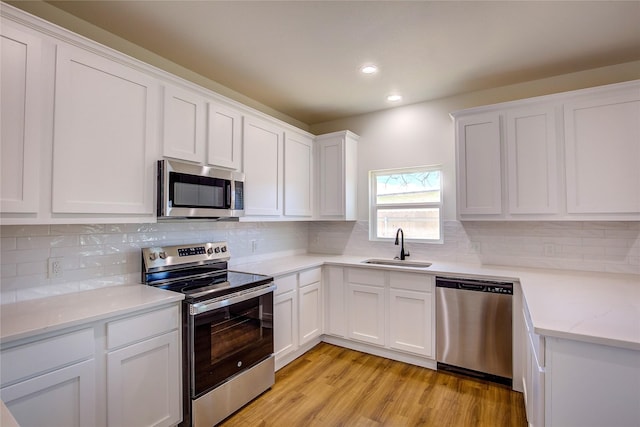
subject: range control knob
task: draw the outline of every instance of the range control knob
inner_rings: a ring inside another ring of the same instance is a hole
[[[215,247],[215,251],[216,255],[218,253],[220,253],[220,247]]]
[[[155,261],[157,258],[157,254],[156,252],[152,252],[149,254],[149,258],[151,261]]]
[[[159,253],[159,257],[162,259],[166,259],[167,255],[166,252],[162,251]]]
[[[213,252],[213,248],[210,247],[206,249],[208,250],[206,251],[208,255],[212,255],[214,251]]]
[[[227,248],[226,246],[222,246],[221,249],[221,250],[223,253],[227,252]]]

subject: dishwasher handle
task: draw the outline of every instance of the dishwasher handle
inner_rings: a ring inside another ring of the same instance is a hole
[[[512,295],[513,293],[513,283],[488,280],[480,280],[470,279],[454,278],[436,277],[436,288],[446,288],[458,290],[494,293]]]
[[[485,291],[486,289],[485,285],[480,284],[462,283],[458,283],[458,289],[466,290],[479,291]]]

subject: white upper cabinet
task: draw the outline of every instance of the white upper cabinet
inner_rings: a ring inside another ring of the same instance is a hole
[[[471,109],[451,114],[456,122],[458,197],[458,217],[463,220],[640,220],[640,109],[640,80],[623,83]]]
[[[499,114],[492,113],[490,114],[482,114],[465,117],[457,121],[456,130],[457,139],[458,189],[458,207],[460,215],[469,214],[502,214],[502,179],[501,154],[502,150],[501,137],[501,118]]]
[[[242,124],[242,112],[212,100],[207,93],[183,88],[174,85],[166,84],[164,91],[164,123],[163,156],[211,166],[235,170],[241,170]]]
[[[154,213],[154,187],[158,110],[158,82],[150,76],[125,65],[71,45],[59,44],[57,48],[55,115],[53,154],[52,210],[54,214],[78,213],[136,215]]]
[[[313,189],[314,181],[313,177],[314,167],[314,152],[313,139],[309,136],[287,131],[285,132],[284,161],[284,216],[293,216],[310,217],[313,213],[313,197],[314,193]]]
[[[358,136],[348,131],[341,131],[316,137],[316,142],[318,153],[318,170],[316,174],[318,182],[318,219],[357,220],[357,146]]]
[[[506,111],[507,135],[506,142],[507,156],[509,213],[514,214],[554,214],[558,212],[558,201],[557,146],[555,116],[554,106],[545,106],[528,107]]]
[[[164,85],[163,152],[164,157],[170,157],[188,161],[201,162],[204,157],[206,135],[207,129],[206,125],[207,115],[206,109],[207,105],[205,100],[200,94],[171,85]]]
[[[600,94],[568,102],[564,105],[565,123],[566,178],[567,186],[567,211],[572,214],[599,213],[640,214],[640,84],[626,90]]]
[[[41,105],[42,90],[41,85],[41,40],[29,32],[18,29],[3,19],[1,27],[0,66],[1,97],[0,176],[0,212],[5,213],[37,213],[39,208],[40,163],[42,118]]]
[[[208,129],[207,162],[209,165],[227,168],[234,170],[241,170],[242,154],[242,114],[236,110],[218,103],[210,102],[208,112]]]
[[[283,212],[283,178],[284,172],[283,163],[284,159],[283,150],[284,129],[270,122],[246,115],[244,119],[244,143],[243,166],[245,177],[245,215],[250,216],[281,216]]]

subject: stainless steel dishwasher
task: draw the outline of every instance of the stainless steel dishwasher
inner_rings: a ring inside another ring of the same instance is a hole
[[[436,277],[436,325],[437,333],[436,344],[438,369],[456,372],[512,386],[512,303],[513,283],[455,278]]]

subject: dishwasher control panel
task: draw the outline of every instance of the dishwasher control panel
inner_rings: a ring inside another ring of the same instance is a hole
[[[507,282],[502,282],[486,280],[469,279],[461,278],[436,277],[436,287],[470,291],[492,293],[498,294],[513,295],[513,283]]]

